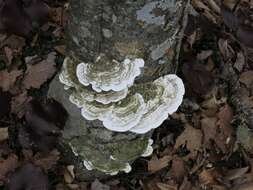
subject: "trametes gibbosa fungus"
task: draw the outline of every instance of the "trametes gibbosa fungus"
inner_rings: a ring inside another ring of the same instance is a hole
[[[175,113],[182,102],[185,91],[183,81],[174,74],[169,74],[161,77],[153,81],[145,83],[135,83],[136,79],[141,75],[144,64],[144,59],[140,58],[127,57],[123,61],[111,60],[107,59],[104,55],[100,55],[93,63],[76,63],[69,58],[65,58],[62,71],[59,77],[60,82],[64,84],[65,88],[71,90],[70,101],[79,108],[83,117],[87,120],[100,120],[106,129],[117,132],[130,132],[140,134],[146,133],[160,126],[164,120],[168,119],[168,114]],[[152,152],[152,140],[150,140],[147,147],[141,156],[149,156]],[[90,161],[83,161],[87,169],[97,169]],[[132,169],[128,162],[122,171],[128,172]],[[117,174],[117,171],[113,171],[109,174]],[[100,171],[108,172],[101,168]]]

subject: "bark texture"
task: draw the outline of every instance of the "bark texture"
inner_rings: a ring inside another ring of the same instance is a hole
[[[72,0],[70,6],[70,20],[67,31],[68,35],[68,49],[69,55],[74,62],[94,62],[95,58],[102,53],[106,58],[121,61],[127,56],[134,56],[143,58],[145,61],[145,66],[141,75],[137,80],[138,83],[142,83],[156,79],[163,75],[176,72],[180,45],[187,19],[189,0],[137,0]],[[105,129],[100,121],[87,121],[81,116],[80,111],[75,105],[69,102],[69,91],[64,90],[63,85],[59,83],[57,76],[52,83],[49,90],[48,96],[54,98],[63,104],[70,116],[63,133],[63,137],[62,146],[67,160],[71,161],[75,166],[77,177],[83,180],[93,179],[95,177],[105,177],[104,171],[111,173],[125,169],[127,163],[131,163],[141,155],[147,146],[151,133],[143,135],[139,135],[132,133],[116,133]],[[90,171],[86,170],[83,164],[84,160],[92,161],[98,171],[94,170]]]

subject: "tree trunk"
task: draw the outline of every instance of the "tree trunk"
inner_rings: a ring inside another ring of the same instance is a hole
[[[67,64],[75,64],[83,62],[88,63],[92,63],[98,56],[102,54],[103,58],[112,60],[122,61],[130,55],[136,57],[144,58],[145,64],[140,76],[138,76],[135,83],[141,84],[151,82],[160,77],[169,73],[175,73],[177,69],[179,51],[187,19],[189,0],[137,0],[71,0],[70,7],[70,19],[67,32],[68,37],[67,39],[68,53],[71,60]],[[87,180],[104,177],[108,174],[115,174],[119,171],[129,171],[132,162],[143,154],[149,143],[149,139],[152,133],[138,134],[130,132],[114,132],[106,129],[99,120],[89,121],[83,118],[80,113],[80,109],[68,100],[72,90],[64,90],[64,85],[60,83],[57,76],[51,84],[48,94],[48,96],[54,98],[63,104],[69,114],[69,118],[65,127],[63,134],[62,146],[65,157],[69,162],[75,165],[77,179]],[[89,168],[89,163],[92,163],[92,168]]]

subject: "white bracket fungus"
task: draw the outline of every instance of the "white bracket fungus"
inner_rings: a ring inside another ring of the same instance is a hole
[[[119,62],[115,60],[109,60],[105,58],[106,57],[102,55],[97,58],[95,63],[91,64],[85,63],[81,63],[77,66],[76,70],[76,74],[79,82],[85,86],[91,85],[93,89],[97,92],[108,91],[112,90],[113,91],[121,91],[133,85],[135,78],[141,73],[141,69],[144,65],[144,60],[139,58],[131,60],[127,58],[122,62]]]
[[[86,87],[80,84],[76,76],[76,68],[77,66],[70,58],[66,57],[63,63],[62,71],[59,76],[59,78],[60,82],[64,84],[64,88],[67,90],[68,89],[73,88],[74,94],[70,97],[73,101],[73,96],[79,95],[79,98],[75,100],[77,101],[81,101],[79,102],[74,103],[78,105],[82,104],[82,102],[86,101],[90,102],[95,101],[99,102],[103,104],[108,104],[112,102],[117,102],[123,99],[127,96],[128,90],[127,88],[122,90],[123,91],[104,91],[100,93],[97,92],[88,87]]]
[[[121,101],[113,104],[102,104],[98,102],[94,101],[93,102],[83,101],[80,100],[80,94],[74,93],[70,96],[70,101],[76,105],[81,109],[81,113],[84,118],[88,120],[95,120],[97,119],[103,122],[103,124],[106,128],[110,130],[119,132],[123,132],[127,131],[138,124],[146,110],[146,105],[142,96],[137,93],[134,95],[129,96]]]
[[[96,63],[90,64],[81,63],[77,65],[73,64],[69,59],[64,60],[63,70],[60,76],[60,81],[68,87],[73,89],[73,93],[69,97],[70,101],[81,109],[81,113],[84,118],[88,120],[99,120],[103,122],[104,127],[110,130],[118,132],[124,132],[129,131],[134,133],[143,134],[161,125],[163,121],[167,119],[169,114],[175,113],[182,102],[185,91],[183,82],[180,78],[173,74],[166,75],[157,79],[152,82],[141,84],[137,84],[133,86],[135,78],[142,73],[141,72],[140,68],[144,66],[144,60],[138,58],[131,60],[127,58],[122,62],[118,62],[114,60],[110,61],[103,54],[97,58]],[[128,89],[130,86],[130,92]]]
[[[184,85],[181,79],[175,75],[171,74],[173,75],[167,75],[163,77],[161,77],[153,82],[153,84],[156,88],[152,91],[156,95],[150,99],[146,102],[147,108],[148,111],[144,114],[142,118],[138,124],[130,130],[132,132],[142,134],[160,126],[164,120],[168,119],[168,114],[171,114],[177,111],[178,108],[181,104],[183,100],[183,96],[185,92]]]

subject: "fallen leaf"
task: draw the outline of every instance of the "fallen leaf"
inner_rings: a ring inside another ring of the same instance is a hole
[[[47,171],[51,169],[56,165],[58,160],[59,160],[60,156],[60,153],[56,150],[54,150],[49,153],[45,155],[38,153],[33,157],[33,161],[34,165],[39,166],[39,167],[45,169],[43,170]]]
[[[233,119],[233,111],[231,107],[227,104],[223,107],[222,107],[218,114],[218,119],[217,124],[219,131],[216,136],[215,141],[218,146],[224,153],[227,152],[233,143],[233,130],[231,124],[231,123]]]
[[[234,0],[224,0],[223,3],[224,5],[232,10],[236,4],[238,2]]]
[[[253,190],[253,182],[249,182],[249,183],[239,185],[232,188],[231,190]]]
[[[240,75],[239,81],[245,85],[246,85],[247,88],[252,89],[253,87],[253,70],[248,71],[244,72]]]
[[[200,52],[202,53],[197,54],[197,59],[200,60],[204,60],[211,56],[213,53],[213,51],[211,50],[204,50],[202,51]]]
[[[184,177],[184,180],[181,185],[179,189],[180,190],[192,190],[192,185],[188,178],[186,177]]]
[[[12,51],[19,53],[20,53],[25,45],[26,45],[25,40],[24,38],[14,35],[12,35],[8,37],[1,45],[3,46],[7,46],[12,49]]]
[[[9,72],[6,70],[2,70],[4,71],[0,71],[0,87],[1,87],[3,91],[9,91],[10,89],[15,83],[17,79],[22,73],[22,71],[18,70],[14,70]]]
[[[0,181],[6,180],[5,179],[6,175],[10,172],[14,171],[18,166],[18,157],[14,154],[10,154],[12,155],[9,155],[7,159],[3,160],[0,160]]]
[[[158,183],[156,184],[159,189],[162,190],[177,190],[177,186],[175,185],[173,186],[168,184],[162,183]]]
[[[242,52],[238,52],[237,54],[237,58],[236,61],[233,66],[237,69],[237,71],[241,72],[245,64],[245,57],[243,53]]]
[[[228,42],[228,40],[220,39],[219,39],[218,43],[219,49],[224,59],[227,60],[232,59],[235,53],[233,49]]]
[[[202,145],[202,138],[203,136],[201,130],[197,129],[194,128],[188,125],[187,126],[183,132],[176,140],[176,142],[174,148],[176,149],[180,147],[181,145],[185,145],[186,144],[187,149],[191,152],[192,156],[195,156],[198,150],[200,150],[200,149]]]
[[[19,129],[19,140],[21,145],[25,148],[31,148],[38,149],[44,152],[48,152],[54,149],[58,142],[58,140],[61,135],[61,130],[64,127],[67,115],[66,110],[58,103],[54,103],[57,101],[49,101],[41,102],[35,99],[28,103],[26,108],[25,115],[26,125]]]
[[[186,170],[185,164],[183,160],[179,158],[176,158],[172,160],[172,164],[170,172],[169,172],[175,180],[179,183],[181,183],[183,181],[184,177],[185,176],[187,171]]]
[[[205,100],[201,103],[202,111],[203,115],[207,116],[208,117],[216,117],[216,114],[219,109],[219,103],[217,101],[216,97],[212,96],[212,97]]]
[[[73,173],[74,166],[68,166],[68,167],[64,169],[64,179],[66,183],[71,184],[73,181],[75,176],[74,175],[74,171]]]
[[[204,169],[199,175],[199,179],[201,184],[210,185],[210,184],[214,184],[218,183],[216,181],[216,176],[215,172],[216,173],[215,169],[210,169],[208,170]]]
[[[8,185],[8,189],[11,190],[25,189],[44,190],[49,190],[49,184],[47,176],[42,172],[40,168],[29,163],[24,165],[16,171],[15,172],[10,178]]]
[[[210,140],[214,140],[216,137],[218,128],[216,124],[217,120],[217,118],[213,117],[210,118],[208,117],[201,119],[201,128],[203,132],[204,136],[204,144],[210,143],[209,142]]]
[[[163,157],[159,159],[156,158],[155,160],[154,158],[149,161],[148,164],[148,171],[151,171],[149,172],[154,173],[168,166],[168,163],[172,160],[172,156],[168,155]]]
[[[5,49],[4,50],[7,60],[7,65],[6,63],[7,67],[9,65],[11,65],[13,58],[13,53],[12,49],[7,46],[3,48]]]
[[[239,21],[237,17],[238,16],[235,16],[231,10],[224,6],[221,6],[221,11],[224,22],[227,26],[228,27],[233,30],[236,31],[238,29],[239,25]]]
[[[8,127],[4,127],[6,128],[0,128],[0,142],[5,140],[8,139],[9,136],[8,131]]]
[[[253,48],[253,28],[249,28],[242,26],[240,26],[236,33],[238,40],[248,47]]]
[[[207,71],[207,70],[204,65],[195,63],[197,64],[189,63],[191,64],[185,63],[183,66],[182,70],[185,80],[189,85],[189,89],[190,89],[197,94],[201,95],[205,95],[206,93],[210,91],[213,86],[213,84],[214,80],[211,72]]]
[[[249,169],[248,165],[247,167],[234,169],[227,171],[225,176],[223,177],[227,180],[234,180],[241,177],[245,174],[246,174]]]
[[[9,0],[7,1],[3,1],[1,4],[0,21],[2,28],[0,28],[1,30],[10,34],[15,34],[23,36],[27,36],[30,32],[32,28],[32,24],[29,18],[23,10],[22,3],[22,1],[18,0]]]
[[[53,76],[56,71],[55,62],[55,54],[54,52],[50,54],[49,54],[46,60],[44,60],[41,62],[37,64],[33,65],[28,65],[27,68],[26,74],[23,81],[23,84],[26,89],[35,88],[40,88],[40,86]]]
[[[59,46],[55,46],[54,49],[59,53],[63,55],[66,55],[66,46],[64,45],[57,45]]]
[[[91,186],[91,190],[110,190],[110,187],[108,185],[104,184],[103,184],[97,179],[93,182],[92,182]]]
[[[36,21],[40,23],[46,21],[48,19],[49,15],[49,10],[50,10],[47,4],[42,0],[28,0],[30,1],[26,1],[26,2],[23,9],[24,11],[29,17],[32,21]]]
[[[28,96],[27,97],[27,93],[26,91],[12,98],[11,107],[11,113],[17,114],[18,118],[22,118],[23,117],[25,112],[25,108],[28,102],[31,101],[32,98]]]

